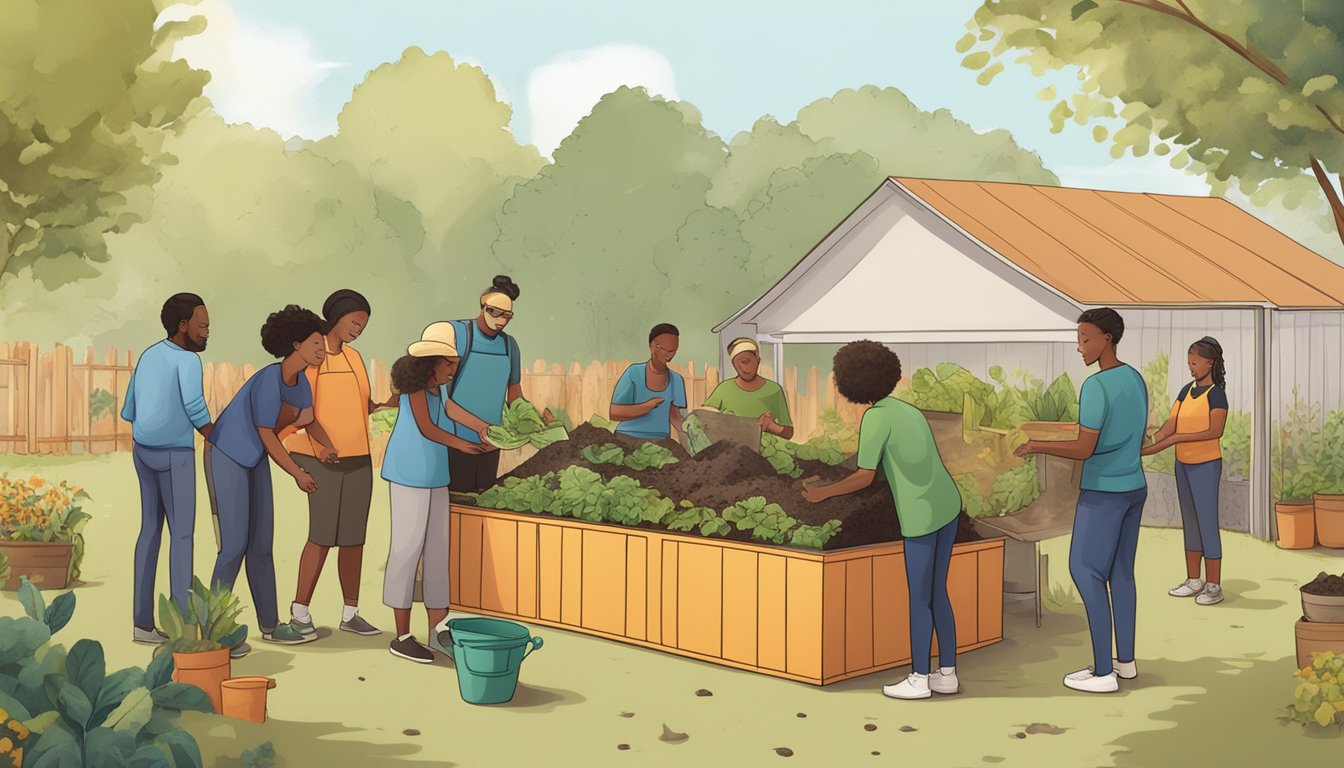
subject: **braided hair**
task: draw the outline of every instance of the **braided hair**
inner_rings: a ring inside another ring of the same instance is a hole
[[[1204,358],[1213,362],[1213,369],[1211,373],[1214,384],[1221,389],[1226,389],[1226,370],[1223,349],[1220,343],[1212,337],[1205,336],[1192,344],[1189,351],[1193,352]]]

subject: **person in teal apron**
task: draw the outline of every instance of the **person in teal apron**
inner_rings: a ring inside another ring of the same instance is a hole
[[[649,334],[650,359],[644,363],[632,364],[623,372],[614,389],[610,411],[610,419],[618,423],[616,433],[640,439],[655,440],[670,438],[673,430],[681,431],[681,410],[687,407],[685,382],[679,374],[668,367],[679,347],[679,331],[674,325],[664,323],[654,327]]]
[[[504,330],[513,317],[513,303],[520,294],[520,288],[507,276],[499,275],[481,297],[481,312],[475,319],[450,321],[454,326],[461,362],[449,390],[449,401],[445,403],[447,414],[452,421],[450,432],[468,443],[489,445],[484,433],[489,426],[501,424],[505,405],[522,398],[520,353],[517,342]],[[480,492],[494,485],[498,478],[499,452],[495,448],[474,455],[449,447],[450,491],[461,493]],[[548,423],[552,418],[548,409],[542,416]]]

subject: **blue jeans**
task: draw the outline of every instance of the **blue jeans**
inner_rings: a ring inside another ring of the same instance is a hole
[[[931,648],[935,626],[938,634],[940,667],[953,667],[956,662],[956,637],[954,616],[947,589],[948,572],[957,530],[957,519],[934,532],[923,536],[905,539],[905,563],[908,582],[912,663],[914,673],[928,675],[931,668]]]
[[[1142,511],[1148,494],[1147,487],[1131,492],[1118,493],[1084,490],[1079,494],[1070,551],[1070,572],[1084,604],[1089,624],[1094,656],[1093,664],[1094,674],[1102,676],[1112,673],[1112,630],[1117,660],[1128,662],[1134,659],[1136,612],[1136,590],[1134,570]]]
[[[258,465],[250,468],[239,465],[215,447],[207,453],[207,481],[219,536],[219,552],[212,576],[212,586],[222,585],[232,587],[245,563],[248,582],[260,629],[264,632],[272,631],[278,624],[278,614],[275,571],[273,557],[274,519],[273,495],[269,460],[264,457]]]
[[[1175,472],[1184,533],[1185,551],[1200,552],[1205,559],[1218,560],[1222,558],[1221,540],[1219,524],[1219,494],[1222,469],[1222,459],[1196,464],[1185,464],[1178,461],[1175,466]]]
[[[135,443],[133,447],[133,462],[139,482],[141,498],[141,527],[134,554],[133,622],[136,626],[147,629],[155,626],[155,582],[163,527],[166,523],[169,533],[169,591],[180,608],[186,608],[193,577],[193,548],[195,509],[195,450],[190,448],[150,448]]]

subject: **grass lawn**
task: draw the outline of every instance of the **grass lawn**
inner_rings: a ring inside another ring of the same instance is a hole
[[[286,766],[758,765],[783,760],[786,765],[889,765],[894,758],[941,766],[1203,766],[1340,764],[1344,737],[1338,730],[1305,729],[1278,719],[1294,693],[1293,624],[1300,614],[1297,586],[1321,571],[1344,572],[1344,551],[1289,552],[1239,534],[1225,535],[1225,604],[1206,608],[1164,594],[1183,574],[1180,531],[1144,528],[1139,553],[1139,678],[1112,696],[1079,695],[1061,687],[1060,678],[1089,663],[1087,626],[1067,573],[1068,537],[1048,541],[1054,602],[1037,630],[1029,601],[1008,604],[1003,643],[965,655],[959,663],[963,694],[924,702],[897,702],[881,696],[880,685],[900,679],[903,669],[820,688],[779,680],[549,628],[536,628],[546,645],[524,663],[519,691],[511,704],[478,708],[460,701],[453,667],[442,660],[425,667],[394,658],[385,650],[391,635],[368,638],[324,631],[321,641],[292,649],[254,640],[255,652],[234,664],[233,674],[273,676],[269,723],[254,725],[207,715],[189,715],[184,722],[201,743],[206,766],[235,766],[242,751],[271,740]],[[74,620],[58,637],[67,647],[80,637],[99,638],[106,648],[109,669],[148,663],[149,651],[130,642],[132,552],[139,525],[138,491],[129,453],[88,459],[3,457],[0,470],[80,483],[93,495],[87,557]],[[277,472],[276,554],[282,616],[287,612],[307,523],[306,503],[288,478]],[[386,485],[378,482],[372,513],[362,594],[366,618],[385,630],[392,626],[391,612],[380,601],[388,534]],[[339,623],[340,595],[332,557],[312,607],[319,627]],[[199,484],[196,572],[208,578],[215,551],[202,480]],[[22,614],[14,593],[2,593],[0,614]],[[665,727],[690,737],[676,744],[659,740]],[[167,551],[164,545],[158,584],[166,584]],[[412,628],[424,639],[422,612]],[[256,630],[250,606],[243,620]]]

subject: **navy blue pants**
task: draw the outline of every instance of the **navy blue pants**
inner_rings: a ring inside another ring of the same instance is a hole
[[[142,516],[141,527],[134,554],[133,620],[136,626],[147,629],[155,626],[155,582],[163,528],[166,523],[169,533],[169,592],[179,607],[185,609],[193,578],[193,548],[195,509],[195,450],[190,448],[151,448],[135,444],[133,448],[133,461],[140,487]]]
[[[1185,464],[1178,461],[1175,466],[1175,472],[1184,533],[1185,551],[1200,552],[1205,559],[1217,560],[1222,558],[1221,540],[1219,524],[1219,494],[1222,469],[1222,459],[1196,464]]]
[[[1070,572],[1083,602],[1088,619],[1093,649],[1094,675],[1103,676],[1112,673],[1112,631],[1117,659],[1127,662],[1134,659],[1136,615],[1136,590],[1134,570],[1142,511],[1148,494],[1147,487],[1132,492],[1116,493],[1085,490],[1079,494],[1070,551]]]
[[[935,532],[922,536],[905,539],[905,563],[908,582],[912,664],[914,673],[928,675],[931,668],[931,650],[934,630],[937,629],[940,667],[953,667],[956,662],[956,637],[954,616],[947,588],[948,573],[959,521],[955,519]]]
[[[278,624],[276,581],[273,555],[274,511],[270,461],[264,456],[257,466],[248,468],[240,465],[216,448],[208,451],[206,478],[218,530],[219,550],[211,584],[232,587],[245,563],[248,582],[260,629],[264,632],[272,631]]]

